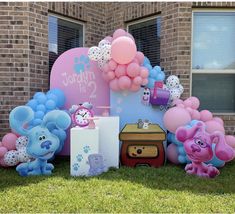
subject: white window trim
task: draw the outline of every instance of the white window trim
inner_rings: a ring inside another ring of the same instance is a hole
[[[138,20],[134,21],[131,21],[126,24],[126,31],[129,32],[129,27],[132,25],[138,24],[148,21],[155,19],[158,19],[156,18],[161,17],[161,14],[157,14],[159,15],[149,16],[151,17],[142,18]]]
[[[192,10],[191,25],[191,64],[190,71],[191,69],[190,76],[190,96],[192,96],[192,75],[195,74],[235,74],[235,69],[224,69],[219,70],[211,69],[194,69],[192,68],[193,58],[193,29],[194,19],[193,19],[195,11],[196,12],[214,12],[218,13],[231,12],[235,12],[235,9],[223,9],[205,8],[202,8],[198,9],[194,9]],[[235,115],[235,112],[228,113],[214,112],[213,113],[213,114],[220,115]],[[213,71],[213,72],[210,71],[214,70]]]
[[[85,43],[85,32],[86,28],[85,27],[85,23],[78,20],[66,17],[62,16],[64,15],[60,15],[53,13],[48,13],[48,17],[51,16],[64,20],[70,22],[77,24],[82,25],[83,33],[82,43],[82,47],[84,47]]]

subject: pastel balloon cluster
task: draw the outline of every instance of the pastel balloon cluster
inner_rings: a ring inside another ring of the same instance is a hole
[[[33,99],[29,100],[26,106],[29,106],[34,112],[34,120],[31,121],[29,125],[29,128],[31,128],[41,124],[42,120],[42,119],[46,113],[53,110],[58,109],[64,106],[65,102],[65,96],[63,91],[59,89],[51,89],[53,90],[49,90],[46,94],[42,92],[38,92],[34,94]]]
[[[219,131],[225,134],[224,124],[222,119],[218,117],[213,117],[213,115],[210,111],[206,110],[199,111],[198,109],[200,105],[200,102],[198,98],[194,97],[190,97],[184,101],[180,99],[175,99],[172,104],[175,107],[173,107],[166,111],[166,112],[163,118],[164,125],[168,131],[172,133],[173,134],[175,134],[176,129],[181,126],[185,126],[191,123],[196,120],[197,121],[203,121],[206,125],[206,131],[211,134],[215,131]],[[232,147],[234,150],[235,148],[235,137],[230,135],[225,135],[226,143]],[[172,157],[176,157],[178,153],[173,155],[173,154],[175,150],[175,146],[172,146],[168,149],[171,151],[171,155]],[[217,166],[224,164],[220,162],[219,162]],[[173,143],[174,141],[175,140],[170,141]]]
[[[165,79],[165,74],[163,70],[162,70],[160,66],[154,66],[153,68],[148,58],[146,56],[144,59],[143,65],[147,70],[148,68],[149,74],[147,87],[151,89],[155,88],[154,87],[155,82],[158,81],[164,81]]]
[[[99,43],[99,49],[102,44],[110,44],[110,53],[109,57],[104,56],[100,55],[98,50],[94,55],[95,52],[93,47],[89,49],[88,55],[90,59],[97,60],[102,72],[102,76],[106,82],[108,82],[111,89],[115,91],[129,90],[134,92],[139,90],[141,86],[148,84],[148,78],[149,74],[148,70],[142,65],[144,61],[144,57],[143,53],[138,51],[133,37],[123,29],[117,29],[114,33],[112,37],[111,36],[107,37]],[[100,59],[104,60],[101,63]]]
[[[167,156],[168,160],[175,164],[186,164],[191,162],[188,158],[185,151],[183,144],[176,139],[174,133],[168,133],[167,136],[167,141],[170,143],[167,148]],[[216,167],[222,167],[225,165],[225,161],[220,160],[215,154],[215,144],[212,145],[213,154],[213,158],[209,161],[205,163],[210,164],[211,164]],[[187,123],[186,128],[189,128],[192,127],[195,123],[199,122],[197,120],[192,120],[188,125]]]
[[[179,99],[184,90],[183,86],[180,83],[180,81],[178,77],[174,75],[170,75],[166,80],[166,86],[165,84],[164,88],[170,91],[170,98],[171,102],[176,99]]]
[[[4,167],[15,166],[19,164],[20,163],[29,161],[31,157],[27,154],[26,150],[26,146],[28,141],[27,137],[23,136],[22,136],[18,138],[17,135],[16,135],[12,133],[8,133],[2,138],[2,142],[0,142],[0,166]]]
[[[65,96],[63,91],[59,89],[50,89],[46,94],[42,92],[37,92],[33,97],[33,98],[25,105],[30,107],[34,112],[34,118],[29,124],[29,129],[41,124],[44,116],[45,116],[45,114],[53,110],[62,108],[64,106],[65,102]],[[67,135],[65,131],[61,129],[58,129],[55,125],[51,124],[48,128],[50,132],[51,132],[57,136],[60,140],[60,146],[56,152],[56,154],[60,152],[62,149]]]

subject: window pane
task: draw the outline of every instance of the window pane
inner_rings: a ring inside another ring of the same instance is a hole
[[[72,48],[78,47],[82,47],[83,45],[83,26],[80,24],[61,19],[53,16],[49,16],[48,30],[49,32],[48,38],[49,40],[49,70],[50,72],[53,65],[53,64],[58,57],[64,52]]]
[[[217,112],[221,113],[226,112],[235,112],[235,74],[193,74],[193,83],[192,92],[193,96],[196,96],[200,98],[200,104],[201,102],[200,108],[201,110],[206,109],[207,109],[213,112]]]
[[[194,69],[235,69],[235,12],[195,12],[193,16],[193,49],[192,54],[193,58],[192,67]]]
[[[160,63],[160,25],[161,21],[160,17],[158,17],[153,19],[139,23],[129,25],[128,29],[135,39],[137,45],[137,49],[142,52],[144,53],[144,55],[148,57],[152,65],[159,65]]]

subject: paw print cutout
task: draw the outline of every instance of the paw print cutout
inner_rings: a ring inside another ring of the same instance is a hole
[[[76,157],[77,161],[80,162],[83,160],[83,156],[80,154],[79,153]]]
[[[75,57],[74,62],[74,71],[79,74],[90,68],[89,59],[89,58],[83,55],[82,55],[78,58],[79,57]]]
[[[89,146],[84,146],[83,149],[84,153],[88,154],[86,153],[90,152],[90,150],[91,150]]]
[[[78,163],[74,163],[76,164],[73,164],[73,167],[74,171],[78,171],[80,167]]]

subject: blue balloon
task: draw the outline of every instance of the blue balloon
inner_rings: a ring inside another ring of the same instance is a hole
[[[151,64],[149,59],[145,56],[144,59],[143,65],[144,63],[144,65],[147,64]]]
[[[33,110],[35,111],[37,107],[38,103],[37,100],[33,99],[31,100],[25,105],[28,106]]]
[[[44,112],[42,111],[36,111],[35,114],[35,118],[43,119],[44,115]]]
[[[153,68],[150,72],[150,77],[154,79],[156,79],[158,74],[158,72],[154,69]]]
[[[38,103],[43,104],[46,102],[47,98],[45,94],[39,94],[41,95],[37,97],[37,99]]]
[[[147,87],[151,89],[155,88],[154,87],[155,81],[155,79],[154,79],[150,77],[149,79],[148,77],[148,82]]]
[[[147,64],[143,66],[148,69],[149,72],[153,69],[151,65],[150,64]]]
[[[164,81],[165,77],[165,74],[162,72],[158,73],[157,74],[156,80],[159,81]]]
[[[40,104],[36,107],[36,111],[39,111],[46,112],[46,108],[45,105],[41,104]]]
[[[44,93],[42,92],[36,92],[33,97],[35,99],[36,99],[42,95],[44,95]]]
[[[58,100],[57,103],[56,102],[58,108],[60,108],[64,106],[65,102],[65,95],[63,91],[59,89],[52,89],[48,91],[47,94],[47,95],[52,94],[56,96]]]
[[[182,155],[179,155],[178,157],[178,161],[183,164],[184,164],[188,161],[186,161],[186,157]]]
[[[42,119],[37,118],[33,120],[33,126],[36,126],[41,124],[42,123]]]
[[[53,110],[56,108],[56,104],[55,101],[51,100],[47,100],[45,104],[45,106],[47,109],[48,110]]]
[[[180,155],[185,155],[185,151],[183,146],[178,146],[177,148]]]
[[[56,104],[57,107],[58,105],[58,98],[55,94],[51,93],[52,94],[48,94],[46,95],[48,100],[53,100]]]
[[[213,154],[213,158],[209,161],[205,163],[210,164],[211,164],[216,167],[220,167],[224,166],[225,162],[226,161],[223,161],[217,158],[217,156],[215,154],[215,146],[216,146],[213,142],[212,146]]]
[[[157,71],[159,74],[161,71],[161,67],[159,66],[154,66],[154,68],[153,69]]]

